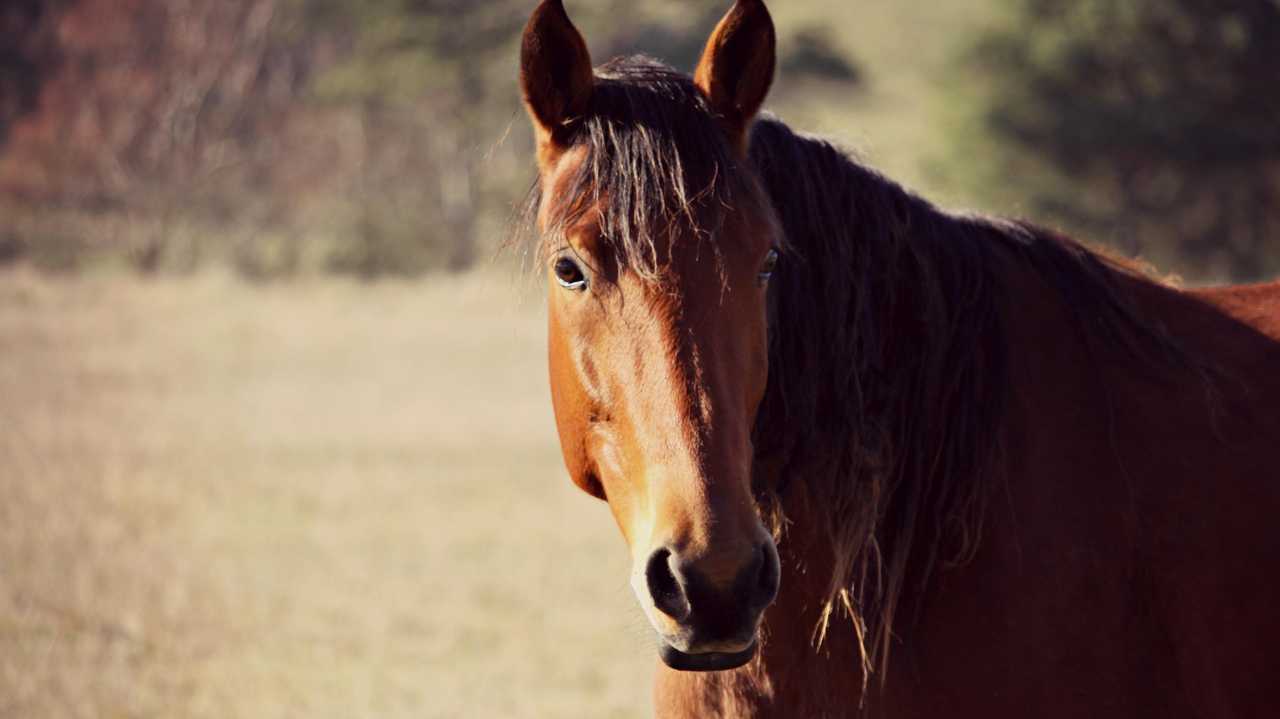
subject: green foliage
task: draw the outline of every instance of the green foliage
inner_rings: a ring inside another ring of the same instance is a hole
[[[779,65],[780,72],[789,79],[811,78],[858,85],[862,80],[862,73],[856,64],[836,47],[828,31],[817,26],[801,29],[791,40],[789,49],[782,50]]]
[[[492,253],[508,234],[507,221],[534,177],[532,137],[520,105],[516,74],[520,32],[534,3],[529,0],[196,0],[176,4],[163,0],[20,0],[16,11],[0,18],[0,37],[19,38],[13,52],[0,47],[0,200],[21,209],[0,224],[0,262],[22,259],[47,268],[71,269],[103,262],[149,274],[185,272],[210,261],[224,262],[255,282],[315,269],[369,278],[456,270]],[[598,63],[620,54],[648,52],[690,70],[729,0],[573,1],[570,8]],[[831,85],[857,81],[858,72],[813,17],[779,27],[796,36],[781,48],[788,89],[800,88],[808,77]]]
[[[312,27],[348,34],[349,55],[320,78],[315,87],[317,97],[338,102],[412,103],[425,95],[448,94],[453,99],[476,99],[496,60],[512,49],[523,20],[519,11],[525,4],[508,0],[478,3],[461,0],[368,0],[358,3],[335,0],[298,0],[304,18]]]
[[[341,48],[341,57],[316,76],[309,93],[309,103],[355,119],[350,141],[355,150],[341,174],[345,200],[330,221],[337,225],[337,236],[323,260],[325,270],[371,278],[386,275],[413,275],[433,269],[458,269],[469,264],[483,240],[481,218],[507,212],[516,180],[509,165],[497,165],[488,151],[505,133],[512,116],[497,109],[512,106],[515,97],[514,60],[525,4],[511,0],[475,3],[464,0],[374,0],[358,3],[335,0],[293,0],[302,24]]]
[[[972,54],[989,79],[980,111],[981,122],[999,150],[984,156],[991,168],[975,177],[1002,178],[1037,216],[1047,215],[1089,236],[1112,240],[1128,251],[1145,254],[1164,266],[1171,263],[1191,277],[1251,279],[1280,272],[1280,106],[1274,50],[1280,46],[1280,4],[1266,0],[1013,0],[1014,23],[984,35]]]

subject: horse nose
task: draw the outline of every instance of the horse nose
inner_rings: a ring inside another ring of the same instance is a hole
[[[678,623],[685,623],[692,618],[718,623],[728,618],[725,614],[745,614],[753,618],[773,601],[777,594],[780,578],[779,560],[773,541],[767,538],[754,547],[736,572],[731,572],[732,580],[719,586],[711,578],[717,575],[724,576],[725,572],[712,573],[702,566],[705,562],[687,560],[671,548],[661,547],[651,554],[646,564],[645,575],[648,589],[655,608]]]
[[[687,580],[678,563],[673,552],[666,548],[659,548],[652,553],[646,565],[645,575],[649,592],[655,608],[678,622],[684,621],[691,612],[686,585]]]
[[[744,574],[744,581],[750,581],[751,585],[748,591],[752,607],[758,610],[762,610],[770,605],[777,596],[780,582],[780,563],[776,548],[772,539],[767,539],[761,544],[758,559],[758,568],[748,576]]]

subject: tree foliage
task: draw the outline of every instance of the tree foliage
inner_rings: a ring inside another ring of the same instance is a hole
[[[1046,213],[1071,227],[1199,277],[1250,279],[1274,274],[1280,270],[1280,73],[1276,61],[1280,40],[1280,3],[1271,0],[1014,0],[1014,23],[987,35],[977,46],[977,58],[992,80],[982,119],[1002,149],[991,158],[1000,177],[1014,185],[1038,215]]]
[[[309,267],[366,278],[462,268],[495,249],[508,233],[512,209],[533,181],[532,140],[516,88],[518,42],[532,0],[15,0],[0,7],[0,260],[21,255],[47,267],[74,268],[92,259],[121,260],[144,272],[185,270],[217,258],[229,262],[247,277],[266,279]],[[641,49],[690,70],[728,0],[604,0],[574,3],[574,18],[589,39],[596,62]],[[857,82],[858,70],[839,53],[826,30],[801,27],[781,64],[792,88],[811,78],[828,84]]]
[[[328,269],[368,277],[389,274],[414,274],[433,267],[459,269],[473,261],[483,233],[497,231],[484,220],[503,215],[511,200],[512,171],[490,152],[511,120],[510,114],[493,110],[509,105],[515,93],[511,59],[523,20],[524,3],[512,0],[475,3],[464,0],[372,0],[358,4],[336,0],[297,0],[302,22],[313,31],[336,38],[345,51],[312,85],[309,102],[353,114],[358,126],[358,161],[347,175],[350,204],[347,227],[325,260]]]
[[[263,205],[244,189],[267,187],[275,163],[273,142],[290,105],[306,82],[310,64],[303,49],[275,42],[279,7],[276,0],[77,0],[73,2],[32,2],[57,45],[45,56],[57,59],[32,68],[35,99],[14,123],[0,152],[0,203],[26,251],[54,265],[74,264],[96,248],[126,254],[139,269],[150,271],[173,259],[175,226],[192,220],[218,225],[243,214],[261,213]],[[195,262],[197,251],[188,245],[184,262]]]

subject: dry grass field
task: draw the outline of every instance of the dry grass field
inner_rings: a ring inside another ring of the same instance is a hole
[[[217,277],[142,282],[117,276],[54,280],[20,272],[0,273],[0,717],[230,717],[647,716],[654,654],[628,589],[624,546],[604,506],[571,488],[559,464],[544,374],[542,310],[536,292],[521,292],[518,273],[493,270],[470,276],[368,286],[316,281],[258,289]]]

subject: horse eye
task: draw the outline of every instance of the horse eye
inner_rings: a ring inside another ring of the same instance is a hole
[[[776,268],[779,257],[778,253],[776,249],[770,249],[766,257],[763,265],[758,275],[758,283],[762,286],[769,281]]]
[[[558,283],[563,287],[573,290],[580,290],[586,287],[586,278],[580,267],[573,260],[566,257],[560,257],[555,263],[553,268]]]

